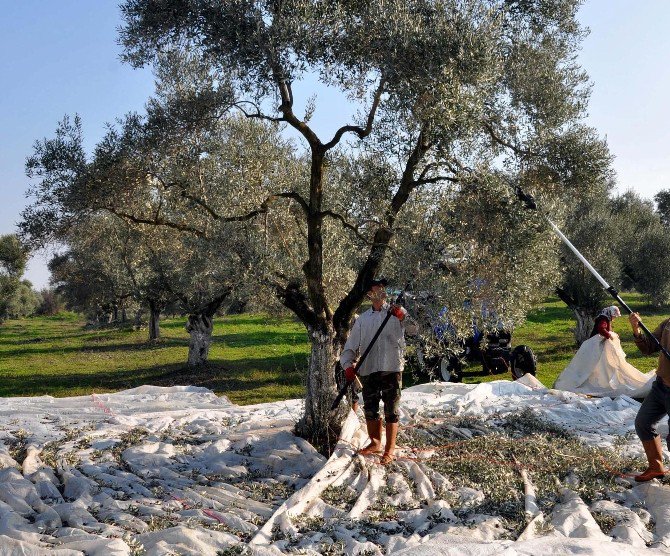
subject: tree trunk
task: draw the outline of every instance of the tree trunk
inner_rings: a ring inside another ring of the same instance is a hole
[[[142,308],[138,308],[135,314],[134,321],[134,328],[138,330],[140,329],[142,321],[143,312],[144,312]]]
[[[331,326],[324,332],[309,328],[308,332],[311,344],[311,349],[307,377],[305,407],[303,416],[296,426],[296,434],[310,441],[321,453],[331,454],[340,432],[341,424],[347,411],[346,404],[341,404],[337,410],[331,412],[330,407],[337,393],[336,378],[334,368],[340,352],[339,344],[335,340],[335,333]]]
[[[114,322],[118,322],[119,318],[119,308],[117,304],[114,304],[112,310],[112,316],[111,320]]]
[[[188,318],[186,329],[190,335],[188,359],[188,365],[191,367],[196,367],[204,365],[207,361],[212,336],[213,326],[213,317],[203,314],[191,314]]]
[[[574,334],[576,346],[580,347],[582,343],[590,337],[595,322],[595,318],[590,311],[576,309],[572,309],[576,319],[576,325],[574,329]]]
[[[154,341],[160,339],[160,328],[159,321],[161,309],[160,305],[152,301],[149,301],[150,314],[149,323],[149,341]]]
[[[576,300],[564,290],[558,286],[555,291],[558,296],[569,308],[575,316],[576,320],[576,327],[573,329],[576,347],[580,347],[582,343],[590,337],[595,321],[596,313],[591,309],[580,307]]]

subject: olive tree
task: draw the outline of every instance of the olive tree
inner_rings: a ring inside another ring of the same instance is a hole
[[[665,227],[670,226],[670,190],[661,190],[654,196],[654,200],[656,204],[656,210],[659,215],[661,222]]]
[[[651,201],[645,200],[633,191],[629,191],[612,199],[612,216],[618,229],[618,238],[615,244],[617,254],[622,262],[623,270],[622,283],[646,295],[652,304],[659,306],[667,303],[670,298],[670,268],[663,254],[670,235],[668,228],[664,221],[662,192],[655,198],[658,204],[656,209]]]
[[[20,318],[34,315],[42,300],[40,294],[34,289],[32,283],[28,280],[21,280],[16,290],[8,302],[6,311],[9,317],[14,318]]]
[[[4,321],[10,314],[11,306],[15,296],[21,285],[21,277],[23,274],[27,260],[27,251],[16,235],[12,234],[0,236],[0,322]]]
[[[64,118],[54,138],[38,141],[27,165],[29,176],[36,178],[32,204],[24,211],[21,226],[24,236],[37,246],[56,240],[69,244],[70,253],[54,262],[52,270],[65,294],[68,286],[83,297],[115,297],[123,286],[137,302],[150,307],[150,338],[158,337],[158,316],[165,304],[174,299],[189,316],[187,328],[191,336],[188,364],[199,365],[206,361],[212,332],[212,317],[235,288],[243,295],[246,275],[254,260],[264,257],[264,247],[257,251],[247,247],[251,237],[266,244],[275,233],[266,222],[249,223],[259,210],[245,217],[226,216],[227,211],[273,202],[263,198],[269,185],[278,186],[281,175],[293,176],[291,168],[301,166],[301,162],[282,155],[288,144],[265,124],[241,118],[212,119],[201,125],[192,125],[171,107],[171,98],[159,90],[144,116],[130,114],[111,127],[89,157],[84,151],[80,120]],[[98,281],[79,280],[89,274]],[[184,76],[177,71],[176,80]]]
[[[373,277],[382,270],[407,207],[418,191],[438,187],[452,191],[476,188],[503,168],[513,176],[549,166],[553,182],[533,181],[535,191],[563,197],[575,183],[558,146],[562,137],[573,130],[583,113],[588,93],[585,76],[573,59],[583,32],[576,20],[577,1],[437,0],[344,2],[243,0],[214,4],[204,0],[128,0],[122,4],[125,23],[120,35],[129,61],[135,65],[158,64],[165,52],[177,48],[188,50],[214,73],[230,77],[201,92],[201,105],[216,114],[234,110],[249,118],[284,124],[294,130],[302,140],[309,168],[303,180],[287,189],[276,187],[273,194],[296,205],[292,212],[303,232],[300,249],[293,245],[300,273],[274,275],[274,288],[279,299],[301,319],[308,331],[312,347],[308,372],[305,413],[298,428],[300,433],[322,443],[340,419],[328,411],[336,389],[332,366]],[[354,201],[372,193],[375,209],[368,216],[355,208],[336,212],[331,196],[337,187],[328,187],[328,164],[337,148],[343,146],[367,154],[359,158],[372,161],[373,190],[362,180]],[[308,84],[316,80],[345,94],[359,114],[328,136],[321,136],[310,124],[311,102],[304,113],[298,106],[312,95]],[[359,243],[360,254],[347,262],[347,272],[340,270],[337,286],[329,290],[330,276],[339,275],[333,266],[343,263],[336,242],[330,243],[327,230],[330,223],[341,225],[340,236]],[[237,217],[248,217],[253,211],[238,211]],[[254,211],[270,212],[261,202]]]

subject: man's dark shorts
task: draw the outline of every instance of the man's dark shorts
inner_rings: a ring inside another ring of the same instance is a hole
[[[363,387],[362,393],[363,397],[365,419],[369,421],[378,420],[380,416],[379,411],[380,401],[384,402],[384,411],[386,423],[397,423],[399,419],[399,414],[398,410],[401,395],[402,379],[402,373],[383,373],[377,372],[369,375],[360,377]]]
[[[670,387],[666,386],[660,377],[657,377],[652,386],[651,390],[644,400],[639,410],[635,420],[635,427],[639,438],[643,441],[648,441],[653,439],[658,435],[656,426],[661,419],[667,415],[670,415]],[[670,446],[670,436],[667,437],[669,448]]]

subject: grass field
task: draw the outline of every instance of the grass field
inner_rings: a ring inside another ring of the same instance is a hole
[[[162,339],[155,343],[147,343],[147,330],[134,330],[130,327],[87,328],[78,316],[69,314],[64,316],[33,318],[9,321],[0,326],[0,396],[29,396],[47,394],[55,396],[79,395],[124,389],[146,384],[165,385],[188,384],[205,386],[217,392],[226,394],[233,402],[245,404],[300,397],[303,393],[302,383],[308,352],[304,327],[291,319],[278,319],[255,315],[236,315],[216,320],[208,368],[195,374],[185,367],[189,336],[184,328],[185,319],[173,319],[160,322]]]
[[[292,319],[250,315],[230,316],[216,320],[208,369],[196,373],[185,368],[188,340],[183,319],[172,319],[161,322],[162,339],[155,343],[146,343],[146,330],[136,331],[129,327],[86,328],[81,318],[72,313],[54,317],[43,317],[9,321],[0,326],[0,396],[29,396],[40,395],[67,396],[119,390],[146,384],[166,385],[189,384],[204,386],[227,396],[236,403],[247,404],[299,397],[303,394],[303,382],[308,353],[304,327]],[[549,387],[574,354],[571,314],[562,302],[551,299],[531,313],[526,324],[514,331],[513,345],[528,344],[538,356],[538,378]],[[626,317],[615,320],[614,328],[620,335],[630,362],[643,372],[656,368],[656,357],[644,357],[636,350]],[[638,294],[624,295],[629,304],[643,315],[645,322],[652,330],[670,311],[649,309]],[[465,378],[469,382],[509,378],[504,375]],[[411,377],[406,376],[405,385],[411,384]]]

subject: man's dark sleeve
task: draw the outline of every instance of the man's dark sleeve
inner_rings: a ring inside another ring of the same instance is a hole
[[[646,355],[650,355],[660,350],[659,345],[649,338],[645,332],[640,332],[642,333],[634,338],[635,343],[642,353]],[[657,338],[660,342],[663,330],[670,319],[665,319],[653,332],[653,336]]]

